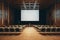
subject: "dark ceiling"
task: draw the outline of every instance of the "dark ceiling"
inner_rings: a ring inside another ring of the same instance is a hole
[[[18,5],[23,3],[23,1],[26,3],[30,3],[28,2],[33,3],[36,1],[38,1],[36,2],[40,4],[40,8],[43,8],[48,7],[52,5],[55,5],[56,2],[59,2],[59,0],[57,1],[58,0],[0,0],[0,2],[6,2],[4,3],[9,4],[19,6],[21,5]]]

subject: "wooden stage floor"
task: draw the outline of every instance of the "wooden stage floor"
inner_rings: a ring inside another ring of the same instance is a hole
[[[36,30],[34,27],[26,27],[20,35],[10,36],[6,35],[8,36],[0,36],[0,40],[60,40],[60,35],[42,35],[38,32]]]

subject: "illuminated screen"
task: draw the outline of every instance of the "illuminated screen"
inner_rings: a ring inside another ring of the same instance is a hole
[[[39,21],[39,10],[21,10],[21,21]]]

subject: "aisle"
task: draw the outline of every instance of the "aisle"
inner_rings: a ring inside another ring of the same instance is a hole
[[[21,35],[13,36],[0,36],[0,40],[60,40],[60,36],[57,36],[53,35],[55,36],[49,35],[43,35],[39,34],[39,31],[38,33],[34,27],[26,27],[23,31]]]
[[[41,37],[38,36],[40,36],[36,30],[32,27],[27,27],[23,32],[21,36],[22,36],[21,40],[37,40]]]

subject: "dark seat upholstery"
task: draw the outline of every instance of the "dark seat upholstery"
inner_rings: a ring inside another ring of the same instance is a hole
[[[51,31],[52,32],[56,32],[56,28],[52,28]]]
[[[18,28],[15,29],[16,32],[20,32],[20,29]]]
[[[4,29],[2,28],[0,28],[0,32],[3,32]]]
[[[10,28],[10,32],[14,32],[14,28]]]
[[[9,29],[8,28],[4,28],[5,33],[6,32],[9,32]]]

